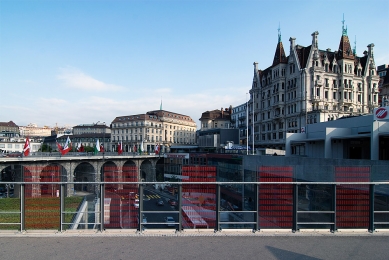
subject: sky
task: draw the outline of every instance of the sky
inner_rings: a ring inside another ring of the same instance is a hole
[[[270,1],[226,0],[153,0],[112,0],[106,1],[78,0],[10,1],[0,0],[0,122],[12,121],[21,127],[33,122],[39,126],[71,126],[104,122],[108,125],[118,116],[143,114],[149,111],[161,109],[190,116],[200,128],[199,119],[203,112],[243,104],[251,87],[254,69],[253,62],[258,62],[259,70],[271,67],[278,39],[279,28],[286,55],[289,55],[290,37],[296,38],[296,44],[309,46],[312,40],[311,33],[318,31],[319,48],[337,50],[341,39],[343,14],[352,47],[356,38],[357,56],[362,56],[368,45],[374,43],[374,54],[376,66],[389,63],[389,0],[325,0],[274,0]]]

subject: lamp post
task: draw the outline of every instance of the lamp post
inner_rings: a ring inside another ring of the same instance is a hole
[[[248,105],[247,94],[249,93],[246,93],[246,155],[248,155]]]
[[[105,153],[105,136],[106,128],[106,124],[107,123],[103,122],[104,127],[103,138],[103,159],[104,161]]]
[[[254,100],[255,97],[253,96],[255,96],[254,87],[252,93],[253,100],[252,107],[253,105],[252,111],[253,109],[252,122],[252,139],[253,137],[252,144],[252,155],[254,155],[254,136],[255,138],[254,131],[254,106],[255,108],[254,103],[255,103]]]

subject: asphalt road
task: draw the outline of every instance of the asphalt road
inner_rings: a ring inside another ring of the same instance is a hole
[[[388,259],[389,236],[384,236],[320,237],[302,236],[304,237],[286,236],[247,237],[242,236],[208,237],[191,236],[185,237],[174,237],[164,236],[154,237],[150,236],[140,237],[111,237],[105,236],[102,237],[0,237],[0,258],[4,260],[27,259],[31,260],[36,259],[82,259],[86,260],[91,259],[189,259],[293,259],[303,260],[324,259]]]

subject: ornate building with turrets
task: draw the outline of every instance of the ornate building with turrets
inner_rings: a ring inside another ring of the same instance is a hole
[[[378,86],[379,79],[374,60],[374,43],[369,44],[361,57],[356,56],[356,48],[352,49],[343,21],[342,33],[338,49],[334,52],[329,49],[324,50],[319,48],[319,35],[317,31],[312,33],[312,44],[306,47],[296,44],[296,39],[291,37],[290,41],[289,56],[286,56],[281,38],[280,29],[278,35],[278,41],[272,65],[264,70],[258,69],[258,63],[254,62],[254,73],[249,104],[249,127],[254,129],[254,134],[250,136],[250,143],[254,141],[256,148],[269,148],[284,149],[286,133],[302,133],[311,124],[338,119],[344,117],[367,114],[371,114],[374,108],[379,106],[378,95],[379,91]]]

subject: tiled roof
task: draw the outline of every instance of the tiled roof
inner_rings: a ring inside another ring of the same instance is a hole
[[[207,119],[223,119],[230,120],[230,110],[219,110],[217,109],[215,110],[203,112],[201,117],[200,120]]]
[[[141,121],[148,120],[152,120],[159,121],[160,117],[170,117],[176,119],[178,119],[194,123],[194,120],[190,117],[186,115],[179,114],[174,112],[170,112],[165,110],[156,110],[152,111],[149,111],[145,114],[141,114],[124,116],[116,117],[112,122],[112,123],[121,122],[127,122],[136,121],[143,120]]]
[[[311,48],[311,45],[306,47],[300,46],[301,45],[296,45],[296,51],[299,61],[301,68],[305,68],[307,67],[307,63]]]
[[[282,42],[278,42],[275,53],[272,66],[275,66],[281,63],[287,63],[287,57],[286,57]]]
[[[19,127],[12,121],[8,121],[10,122],[0,122],[0,126],[9,127]]]
[[[343,59],[354,59],[353,51],[350,44],[349,39],[347,35],[342,35],[339,46],[338,50],[337,57],[338,60]]]

